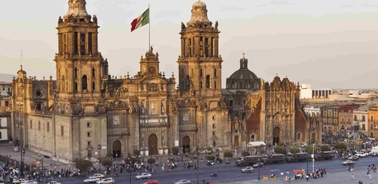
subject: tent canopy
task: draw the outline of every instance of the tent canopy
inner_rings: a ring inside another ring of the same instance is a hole
[[[264,142],[260,141],[254,141],[250,142],[246,145],[249,147],[260,147],[261,145],[266,146],[266,144]]]

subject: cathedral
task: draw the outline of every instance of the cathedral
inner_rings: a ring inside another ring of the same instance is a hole
[[[20,140],[27,148],[46,155],[57,157],[61,160],[72,161],[77,158],[96,159],[110,154],[115,158],[119,157],[123,158],[137,151],[143,155],[165,155],[171,153],[173,147],[178,147],[181,153],[204,150],[209,147],[225,150],[244,147],[251,141],[262,141],[273,145],[279,142],[289,143],[296,142],[305,142],[306,130],[306,120],[298,100],[299,87],[285,78],[281,81],[279,77],[275,77],[272,83],[266,83],[248,69],[248,60],[243,57],[240,62],[240,69],[228,78],[226,89],[222,89],[222,58],[219,52],[219,35],[218,22],[213,23],[208,19],[206,4],[200,1],[193,4],[191,19],[185,24],[181,24],[181,53],[177,60],[178,66],[178,77],[167,75],[159,69],[159,54],[151,47],[140,59],[140,70],[136,75],[113,76],[108,73],[109,63],[98,50],[98,20],[96,16],[91,16],[86,12],[86,0],[68,0],[68,13],[58,19],[58,51],[55,55],[56,71],[56,81],[51,77],[40,80],[30,76],[21,67],[13,81],[12,106],[12,137],[16,140]]]

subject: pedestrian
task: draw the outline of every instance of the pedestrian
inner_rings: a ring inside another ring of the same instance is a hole
[[[309,179],[309,175],[307,173],[306,178],[307,183]]]
[[[355,177],[353,173],[352,174],[351,176],[354,181]]]

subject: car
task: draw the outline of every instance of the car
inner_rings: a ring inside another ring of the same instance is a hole
[[[359,157],[355,155],[352,156],[347,159],[350,160],[355,161],[359,160]]]
[[[254,168],[261,167],[264,165],[262,162],[256,162],[258,163],[254,164],[253,165]]]
[[[158,184],[158,181],[156,180],[151,180],[147,182],[144,182],[144,184]]]
[[[96,182],[98,184],[113,184],[114,183],[114,179],[112,178],[104,178],[106,179],[102,179]]]
[[[29,180],[23,183],[21,184],[37,184],[37,182],[32,180]]]
[[[94,176],[92,176],[90,177],[89,178],[84,180],[83,182],[86,183],[95,183],[101,179]]]
[[[145,179],[149,179],[153,176],[149,173],[143,173],[141,174],[136,176],[136,179],[140,179],[138,180]]]
[[[62,184],[59,182],[55,181],[51,181],[47,184]]]
[[[254,169],[252,169],[254,168],[249,166],[247,167],[246,167],[242,169],[241,170],[242,173],[252,173]]]
[[[95,173],[97,174],[94,174],[94,177],[101,179],[105,178],[105,175],[99,173]]]
[[[368,156],[366,153],[359,152],[358,151],[355,155],[361,158],[364,158]]]
[[[175,184],[192,184],[192,182],[191,181],[186,179],[181,179],[183,180],[180,180],[174,183]]]
[[[341,163],[344,165],[354,165],[355,163],[355,162],[351,160],[348,160]]]

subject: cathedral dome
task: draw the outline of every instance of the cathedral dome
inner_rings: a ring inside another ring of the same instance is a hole
[[[248,59],[247,59],[243,56],[242,60],[241,58],[240,61],[240,69],[234,72],[229,78],[230,79],[244,79],[242,80],[258,79],[257,75],[248,69]]]
[[[189,26],[191,25],[193,26],[198,23],[211,24],[207,16],[207,11],[206,4],[200,0],[198,1],[192,5],[192,9],[191,11],[192,13],[190,21],[186,24]]]

